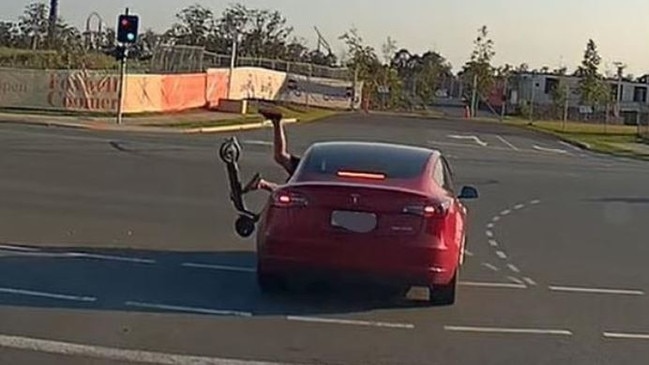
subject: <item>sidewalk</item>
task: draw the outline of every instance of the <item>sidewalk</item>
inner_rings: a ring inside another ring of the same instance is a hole
[[[179,134],[221,132],[241,130],[261,127],[267,124],[260,116],[252,115],[242,115],[202,110],[197,111],[163,115],[128,117],[124,117],[121,124],[117,124],[116,117],[99,117],[64,115],[48,114],[0,112],[0,123],[16,123],[92,130],[111,131],[136,132],[173,133]],[[296,119],[285,119],[286,123],[296,122]]]

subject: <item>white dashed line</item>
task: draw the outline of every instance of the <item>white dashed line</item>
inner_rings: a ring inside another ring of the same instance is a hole
[[[492,219],[493,222],[497,222],[500,221],[501,217],[499,216],[494,216]]]
[[[465,250],[464,252],[466,256],[472,257],[475,255],[472,252],[466,249]]]
[[[206,264],[188,263],[183,263],[182,266],[187,267],[205,269],[228,271],[241,272],[254,273],[256,272],[256,268],[237,267],[233,266],[217,265]]]
[[[485,226],[489,229],[493,229],[495,226],[495,224],[494,223],[490,223]]]
[[[506,216],[510,214],[511,212],[511,210],[505,210],[501,212],[500,215],[502,216]]]
[[[520,150],[511,143],[504,138],[499,135],[496,135],[497,138],[506,145],[512,149],[516,151]]]
[[[514,209],[517,210],[523,209],[526,206],[523,204],[516,204],[518,205],[514,206]]]
[[[260,140],[243,140],[242,143],[245,144],[254,145],[273,146],[273,142],[266,141]]]
[[[642,290],[620,289],[593,288],[576,287],[554,286],[549,286],[549,289],[553,291],[568,292],[582,293],[603,294],[608,294],[631,295],[636,295],[640,296],[645,294]]]
[[[15,336],[0,335],[0,347],[70,356],[87,357],[92,358],[113,360],[119,362],[125,362],[170,365],[184,364],[219,365],[280,365],[279,363],[207,357],[156,352],[124,349],[81,344]]]
[[[538,284],[535,281],[528,277],[524,277],[523,279],[528,285],[532,286],[536,286]]]
[[[40,251],[38,249],[20,246],[6,245],[0,245],[0,249],[7,250],[19,251],[28,252],[36,252]]]
[[[372,321],[351,320],[341,319],[325,318],[315,317],[290,316],[287,316],[286,319],[292,321],[296,321],[316,323],[333,324],[353,325],[362,326],[379,327],[390,328],[411,329],[415,328],[413,324],[399,323],[378,322]]]
[[[523,284],[525,283],[521,280],[517,278],[512,276],[508,276],[507,279],[517,284],[525,285]]]
[[[487,242],[489,242],[490,246],[494,247],[498,247],[498,242],[495,240],[491,239]]]
[[[531,203],[529,204],[536,205],[540,203],[540,200],[533,200],[529,202]]]
[[[459,284],[462,286],[472,287],[491,288],[499,288],[520,289],[527,289],[527,286],[521,284],[509,283],[484,282],[460,282]]]
[[[489,263],[482,263],[483,266],[493,271],[497,271],[496,272],[500,271],[500,269],[493,265]]]
[[[89,302],[93,302],[98,299],[94,297],[68,295],[64,294],[52,293],[36,291],[10,288],[0,288],[0,293],[19,295],[41,297],[53,299],[67,300],[74,301]]]
[[[71,252],[66,254],[67,256],[85,258],[96,259],[113,261],[117,261],[138,263],[155,264],[156,262],[155,260],[147,259],[124,257],[105,255],[84,253]]]
[[[533,145],[533,148],[540,151],[558,153],[563,154],[567,154],[568,152],[564,150],[560,149],[547,148],[538,146],[537,145]]]
[[[494,235],[492,231],[490,230],[488,230],[484,233],[486,233],[487,237],[492,238],[494,237]]]
[[[134,302],[126,302],[125,305],[133,307],[164,310],[184,312],[204,314],[219,315],[229,316],[250,317],[252,316],[252,313],[236,311],[220,310],[200,308],[180,306],[175,306],[171,305],[150,303]]]
[[[605,332],[604,331],[603,336],[607,338],[620,339],[634,339],[649,340],[649,334],[630,333],[612,332]]]
[[[499,258],[503,259],[507,259],[507,256],[505,252],[499,250],[499,251],[496,252],[496,254]]]
[[[522,328],[508,328],[486,327],[457,326],[456,326],[444,326],[444,329],[448,331],[474,332],[489,333],[521,334],[538,334],[555,335],[572,336],[572,332],[568,330],[556,329],[550,329],[530,328],[526,329]]]
[[[513,264],[507,264],[507,266],[511,271],[516,273],[520,273],[520,269]]]

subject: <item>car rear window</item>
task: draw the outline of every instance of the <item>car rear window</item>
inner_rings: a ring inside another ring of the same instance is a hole
[[[415,178],[421,175],[432,152],[422,149],[403,147],[384,146],[350,145],[341,144],[337,145],[316,146],[307,155],[302,168],[302,173],[311,173],[331,175],[335,175],[341,171],[352,172],[384,174],[386,179],[404,179]]]

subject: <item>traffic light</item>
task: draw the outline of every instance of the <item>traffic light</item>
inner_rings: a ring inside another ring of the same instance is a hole
[[[117,40],[121,43],[132,44],[136,42],[138,33],[139,17],[134,15],[123,15],[119,15],[118,22]]]

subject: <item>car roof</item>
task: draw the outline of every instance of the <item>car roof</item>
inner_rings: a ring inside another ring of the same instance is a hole
[[[329,141],[313,143],[309,149],[315,152],[339,151],[343,150],[348,153],[374,151],[378,153],[409,155],[424,158],[436,157],[441,155],[440,151],[434,149],[418,146],[397,143],[362,141]]]

